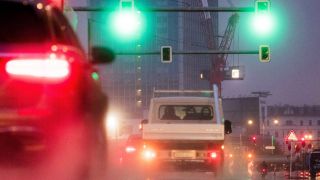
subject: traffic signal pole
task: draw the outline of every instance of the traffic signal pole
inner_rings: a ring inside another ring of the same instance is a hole
[[[172,54],[175,55],[200,55],[217,54],[259,54],[259,51],[257,50],[249,50],[233,51],[229,51],[211,50],[202,50],[204,51],[198,50],[200,51],[173,51]],[[134,51],[130,52],[131,51],[127,51],[125,52],[115,52],[116,55],[159,55],[162,53],[159,51],[152,51],[138,52]]]
[[[292,162],[293,148],[292,148],[293,146],[293,142],[291,140],[290,142],[291,147],[290,152],[290,164],[289,175],[289,179],[291,179],[292,175]]]
[[[162,7],[142,7],[138,9],[140,10],[138,11],[145,12],[254,12],[256,8],[252,7]],[[112,7],[113,8],[107,7],[73,7],[73,10],[76,11],[82,11],[89,12],[87,11],[96,12],[104,12],[117,10],[116,8]]]
[[[136,8],[141,12],[255,12],[257,7],[258,3],[256,3],[255,7],[146,7]],[[199,55],[204,54],[202,55],[209,54],[218,54],[222,55],[227,54],[259,54],[259,51],[230,51],[222,50],[218,51],[212,50],[206,50],[204,51],[182,51],[172,52],[172,54],[180,55],[195,54]],[[224,63],[221,63],[218,58],[218,61],[213,63],[215,64],[213,68],[214,72],[215,73],[211,75],[214,77],[211,81],[212,86],[213,84],[213,89],[217,89],[219,98],[221,95],[221,84],[222,80],[221,73],[221,68],[225,66]],[[118,8],[102,7],[73,7],[74,11],[98,12],[105,12],[118,10]],[[160,52],[121,52],[115,53],[118,55],[149,55],[160,54]],[[121,10],[121,5],[120,8]]]

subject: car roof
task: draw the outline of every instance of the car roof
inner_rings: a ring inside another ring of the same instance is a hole
[[[26,1],[21,2],[15,1],[6,1],[0,1],[0,22],[7,25],[0,29],[0,44],[15,44],[13,45],[22,44],[26,44],[30,43],[37,44],[53,44],[51,43],[66,45],[70,45],[84,51],[75,33],[71,27],[68,21],[61,11],[54,6],[47,6],[51,8],[46,8],[48,3],[46,3],[40,8],[36,6],[35,2],[30,2]]]
[[[50,30],[48,17],[46,11],[48,10],[41,9],[37,9],[33,3],[26,3],[14,1],[0,1],[0,22],[5,25],[0,30],[0,37],[1,43],[8,43],[12,44],[13,43],[42,43],[47,42],[52,40],[52,34]]]

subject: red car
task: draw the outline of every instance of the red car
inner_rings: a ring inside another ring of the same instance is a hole
[[[130,166],[134,164],[139,164],[141,157],[141,153],[143,148],[143,144],[142,135],[140,134],[132,134],[134,135],[130,135],[127,140],[121,154],[120,161],[121,165],[126,166],[126,165]]]
[[[99,179],[106,170],[105,165],[106,142],[103,121],[106,113],[107,99],[101,89],[98,75],[93,63],[112,62],[113,56],[111,52],[103,48],[91,48],[93,58],[90,60],[80,45],[77,37],[61,11],[53,6],[39,3],[35,4],[26,2],[0,1],[0,105],[0,171],[5,171],[0,173],[0,179]],[[13,169],[9,171],[4,170],[9,167]],[[101,176],[92,176],[100,172]],[[27,170],[20,167],[28,168]]]

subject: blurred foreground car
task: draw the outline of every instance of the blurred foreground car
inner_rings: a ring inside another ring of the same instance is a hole
[[[107,99],[101,89],[97,72],[92,64],[112,61],[113,55],[103,48],[92,48],[92,60],[90,61],[81,47],[75,34],[60,10],[50,5],[38,4],[31,4],[23,2],[0,1],[0,92],[0,179],[66,179],[70,180],[89,179],[99,179],[105,171],[105,163],[106,143],[103,122],[107,106]]]

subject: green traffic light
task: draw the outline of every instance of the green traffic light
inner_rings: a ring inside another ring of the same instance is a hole
[[[259,58],[260,62],[270,62],[271,58],[270,57],[270,47],[267,45],[261,45],[259,48]]]
[[[112,19],[113,22],[112,23],[115,34],[120,37],[129,38],[135,36],[139,32],[141,24],[140,17],[140,13],[139,11],[129,10],[122,10],[114,14],[114,16]]]
[[[264,36],[271,34],[274,28],[275,24],[275,22],[273,16],[269,13],[261,13],[263,14],[258,13],[256,14],[255,14],[252,20],[252,26],[255,33],[259,35]]]
[[[256,2],[256,12],[260,13],[265,12],[269,12],[270,10],[270,1],[268,0],[259,0],[257,1]]]
[[[252,19],[252,26],[255,33],[261,36],[265,36],[271,34],[272,30],[273,31],[275,23],[275,21],[271,13],[270,12],[270,1],[268,0],[257,0],[255,3],[255,14]]]

